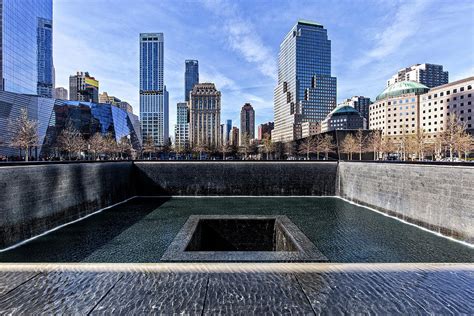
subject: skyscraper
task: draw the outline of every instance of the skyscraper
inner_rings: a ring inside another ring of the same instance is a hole
[[[301,123],[306,122],[322,122],[329,112],[336,107],[336,78],[331,76],[331,42],[327,36],[327,30],[320,24],[300,20],[285,37],[280,46],[278,70],[278,84],[274,91],[274,110],[275,126],[272,136],[272,140],[286,142],[301,138]]]
[[[168,142],[169,136],[169,118],[168,93],[164,84],[164,38],[163,33],[141,33],[140,36],[140,98],[140,118],[142,129],[142,134],[145,139],[149,134],[154,140],[156,146],[163,146]]]
[[[184,149],[188,148],[189,140],[189,134],[188,111],[188,104],[185,102],[178,102],[177,105],[177,119],[175,127],[175,147],[180,149]]]
[[[0,0],[0,7],[0,90],[30,94],[37,94],[48,97],[52,97],[54,85],[52,42],[52,0],[23,1],[13,0]]]
[[[220,145],[220,121],[221,99],[221,93],[218,91],[213,83],[201,83],[194,85],[190,95],[191,97],[189,105],[190,125],[190,142],[191,146],[206,145],[204,146],[216,147]]]
[[[70,95],[69,99],[75,101],[82,101],[98,103],[99,101],[99,82],[94,77],[90,76],[88,72],[77,72],[76,75],[71,75],[69,81],[69,91]]]
[[[262,140],[266,137],[270,138],[271,140],[271,134],[274,128],[274,123],[272,122],[266,122],[268,123],[260,124],[258,127],[258,140]]]
[[[240,138],[241,142],[245,142],[243,141],[249,142],[250,140],[255,138],[255,112],[251,104],[250,103],[246,103],[242,106],[240,116],[240,121],[241,129],[240,127],[241,136]]]
[[[185,101],[189,101],[190,96],[189,95],[190,91],[192,91],[194,85],[198,83],[199,83],[199,65],[197,60],[186,60],[185,63]]]
[[[223,142],[226,143],[230,143],[231,139],[232,121],[233,120],[227,120],[226,123],[224,137]]]
[[[387,81],[387,87],[395,83],[402,81],[412,81],[420,83],[430,88],[431,88],[445,84],[447,84],[449,80],[449,76],[448,71],[443,71],[443,66],[441,65],[431,64],[426,63],[422,64],[416,64],[406,68],[401,69]]]

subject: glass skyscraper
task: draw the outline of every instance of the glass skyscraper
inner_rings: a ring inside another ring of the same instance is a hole
[[[152,136],[156,146],[163,146],[168,142],[169,136],[169,118],[168,93],[164,84],[164,38],[163,33],[140,33],[140,92],[140,117],[143,137]]]
[[[54,74],[52,50],[52,0],[0,0],[0,17],[1,21],[0,42],[0,90],[19,93],[36,94],[47,97],[52,97]]]
[[[186,60],[185,63],[185,101],[189,101],[190,96],[189,94],[195,84],[199,83],[199,65],[197,60]]]
[[[274,91],[274,115],[275,119],[272,140],[286,142],[301,138],[301,124],[305,122],[315,122],[320,123],[336,106],[336,78],[331,76],[331,42],[328,38],[326,29],[320,24],[300,20],[285,37],[280,46],[278,70],[278,84]]]

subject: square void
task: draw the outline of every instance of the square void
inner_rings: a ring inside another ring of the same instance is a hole
[[[294,261],[313,261],[320,262],[328,260],[303,233],[285,216],[245,216],[223,215],[221,216],[190,216],[161,259],[161,261],[176,261],[199,262],[222,261],[281,261],[285,262]]]

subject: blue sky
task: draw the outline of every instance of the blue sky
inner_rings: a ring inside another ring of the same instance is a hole
[[[373,98],[383,90],[386,80],[400,68],[423,62],[442,64],[450,74],[450,81],[474,75],[474,0],[445,0],[374,1],[364,0],[342,1],[248,1],[88,0],[54,0],[54,60],[56,71],[56,86],[68,87],[68,76],[78,71],[88,71],[100,81],[100,90],[132,103],[135,114],[139,113],[138,94],[138,36],[140,32],[163,32],[165,39],[165,82],[170,95],[170,134],[173,134],[176,112],[176,103],[184,99],[184,59],[199,59],[201,82],[214,82],[222,94],[222,111],[221,120],[232,119],[234,125],[238,125],[240,108],[246,102],[253,103],[256,113],[256,125],[273,119],[273,90],[276,84],[278,51],[281,40],[298,19],[310,20],[323,24],[332,43],[332,74],[338,78],[338,102],[353,95],[364,95]]]

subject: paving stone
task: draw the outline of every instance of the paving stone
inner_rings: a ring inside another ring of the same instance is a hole
[[[208,315],[215,314],[250,314],[254,315],[261,314],[312,314],[313,312],[307,299],[294,275],[289,274],[263,273],[259,274],[253,273],[240,274],[230,273],[228,274],[217,274],[209,276],[209,282],[204,313]]]
[[[14,290],[0,297],[0,312],[3,314],[69,314],[85,314],[93,308],[105,295],[124,274],[103,272],[99,273],[93,272],[68,272],[56,271],[42,274],[21,285]]]
[[[127,275],[119,281],[103,300],[93,309],[92,314],[125,314],[129,315],[146,314],[200,314],[203,310],[208,276],[204,274],[176,273],[132,273]]]
[[[39,274],[39,272],[31,271],[20,272],[8,271],[0,272],[0,296],[1,296],[13,290],[17,287],[31,279]]]
[[[340,272],[297,274],[297,278],[317,314],[454,314],[472,314],[474,310],[474,278],[472,272],[425,272],[419,269],[418,271],[388,272]]]

